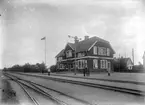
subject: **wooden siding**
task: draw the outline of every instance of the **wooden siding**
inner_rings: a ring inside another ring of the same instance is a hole
[[[72,50],[72,57],[68,57],[69,58],[74,58],[75,57],[74,52],[74,51],[68,44],[64,50],[65,55],[64,58],[65,60],[67,58],[66,55],[66,51],[71,50]]]
[[[98,42],[94,45],[97,46],[97,55],[94,55],[93,52],[93,47],[91,48],[89,52],[87,52],[87,55],[90,56],[98,56],[103,57],[101,56],[106,57],[113,57],[113,52],[110,47],[107,43],[99,42]],[[104,55],[98,55],[98,47],[103,47],[111,49],[110,50],[110,56]]]

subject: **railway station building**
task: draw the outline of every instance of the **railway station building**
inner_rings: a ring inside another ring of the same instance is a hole
[[[65,47],[55,56],[56,60],[57,70],[68,71],[74,71],[75,68],[75,66],[77,71],[81,71],[87,66],[88,70],[94,72],[101,72],[108,70],[113,71],[113,56],[115,53],[115,52],[112,47],[110,43],[107,41],[101,38],[95,36],[90,38],[88,37],[90,36],[86,36],[85,35],[84,40],[81,41],[77,40],[76,39],[74,43],[67,43]]]

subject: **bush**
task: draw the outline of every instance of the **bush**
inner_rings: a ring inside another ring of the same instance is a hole
[[[41,73],[47,72],[46,65],[43,63],[38,63],[33,65],[28,63],[25,64],[21,66],[19,65],[15,65],[9,68],[5,68],[2,70],[6,71],[19,72],[43,72]]]
[[[57,72],[57,66],[56,65],[52,65],[51,67],[50,65],[50,71],[53,72]]]

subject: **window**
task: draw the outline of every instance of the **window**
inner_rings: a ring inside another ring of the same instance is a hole
[[[59,69],[64,69],[64,65],[62,64],[60,64],[59,67]]]
[[[94,54],[97,54],[97,46],[94,46],[93,50]]]
[[[58,61],[61,61],[62,59],[62,57],[60,57],[59,56]]]
[[[106,60],[102,60],[101,59],[100,64],[101,69],[107,69],[108,67],[108,61]]]
[[[74,61],[74,65],[77,69],[79,65],[79,61]]]
[[[78,57],[81,57],[81,53],[78,53]]]
[[[107,48],[107,56],[110,56],[110,50],[111,49]]]
[[[84,63],[86,64],[83,66],[87,67],[87,60],[86,59]]]
[[[102,60],[102,67],[104,70],[105,66],[105,60]]]
[[[87,60],[78,60],[78,69],[84,69],[87,65]]]
[[[100,55],[106,55],[106,48],[104,47],[99,47],[98,50],[99,50],[98,53]]]
[[[78,57],[81,57],[85,56],[85,53],[78,53]]]
[[[68,50],[66,53],[66,57],[72,57],[72,50]]]
[[[102,49],[103,51],[102,55],[106,55],[106,48],[103,47]]]
[[[98,53],[99,55],[103,55],[103,51],[102,47],[97,48],[99,49]]]
[[[99,60],[95,59],[93,61],[93,68],[96,69],[98,68],[98,61]]]

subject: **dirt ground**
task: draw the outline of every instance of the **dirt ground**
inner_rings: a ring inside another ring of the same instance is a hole
[[[16,93],[11,86],[9,82],[11,80],[9,80],[5,78],[6,79],[2,79],[1,81],[2,85],[1,92],[1,104],[4,105],[19,105],[19,101],[18,101]]]

